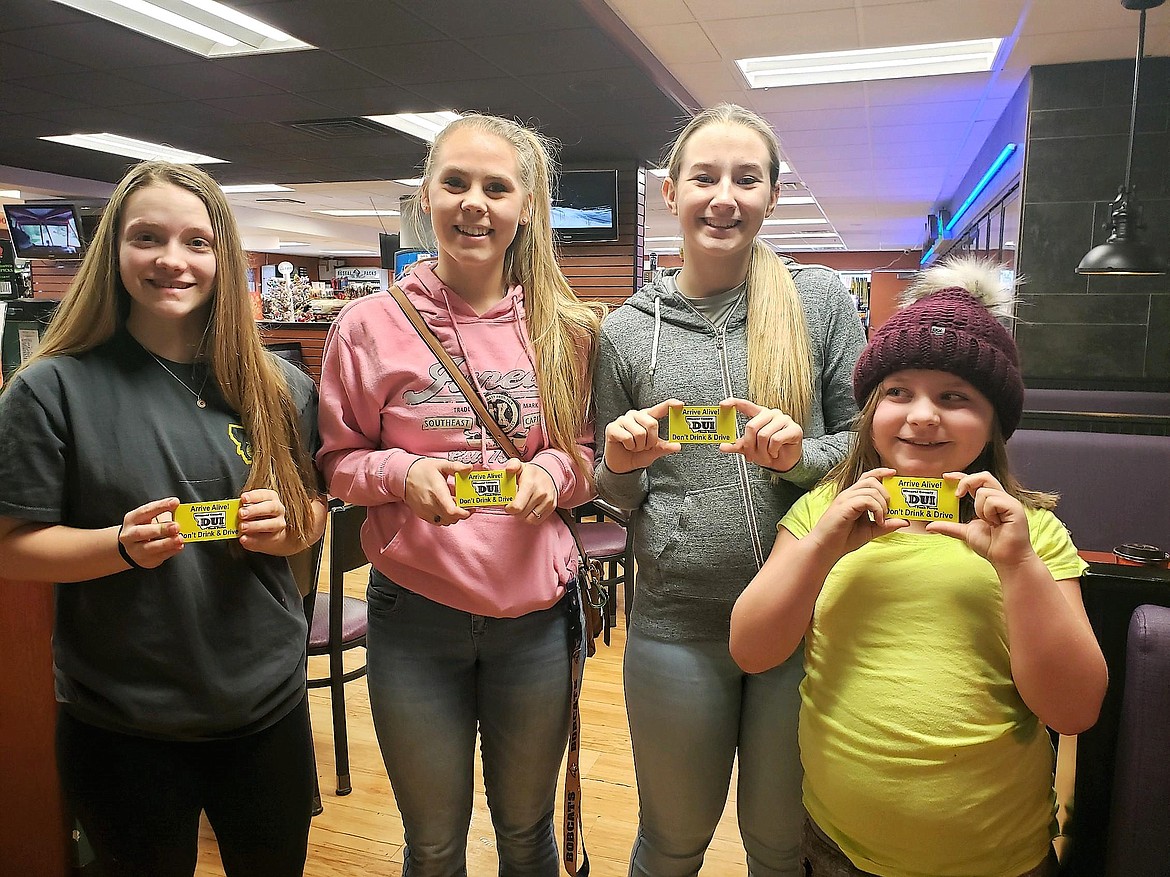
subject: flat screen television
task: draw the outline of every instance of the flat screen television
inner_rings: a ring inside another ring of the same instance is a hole
[[[83,257],[84,243],[81,232],[81,219],[76,205],[69,203],[47,204],[3,204],[6,221],[17,257],[23,259],[66,260],[79,260]]]
[[[552,205],[552,228],[561,242],[593,241],[612,241],[618,239],[617,170],[582,170],[578,171],[563,171],[559,176]]]

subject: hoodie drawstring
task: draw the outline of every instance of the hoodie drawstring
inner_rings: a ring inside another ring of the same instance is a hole
[[[655,305],[654,312],[654,327],[653,331],[651,359],[649,370],[649,375],[652,383],[655,371],[661,332],[661,293],[656,293],[654,300]]]

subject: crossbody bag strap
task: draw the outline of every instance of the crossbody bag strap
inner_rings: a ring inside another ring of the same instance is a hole
[[[589,877],[589,857],[585,851],[579,767],[580,715],[579,700],[583,673],[585,621],[581,618],[582,632],[573,652],[571,671],[571,721],[566,767],[563,862],[570,877]],[[482,428],[486,429],[503,451],[513,458],[522,458],[519,449],[488,411],[480,394],[458,366],[402,289],[395,283],[389,290],[412,326],[456,384],[475,414]],[[557,506],[556,512],[569,528],[583,563],[589,563],[571,513]],[[577,866],[576,848],[579,844],[582,856],[581,867]],[[587,600],[588,596],[578,582],[579,599]]]

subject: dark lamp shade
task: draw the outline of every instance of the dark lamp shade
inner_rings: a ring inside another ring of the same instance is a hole
[[[1167,270],[1166,262],[1149,246],[1139,241],[1119,239],[1104,243],[1091,249],[1084,257],[1076,269],[1076,273],[1091,275],[1156,275],[1165,274]]]

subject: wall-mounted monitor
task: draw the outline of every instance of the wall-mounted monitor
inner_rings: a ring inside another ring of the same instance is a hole
[[[81,219],[76,205],[69,203],[54,203],[50,204],[3,204],[6,221],[17,257],[23,259],[66,260],[79,260],[83,257],[84,243],[81,232]]]
[[[563,171],[559,177],[552,205],[552,227],[560,242],[595,241],[612,241],[618,238],[617,170],[612,170]]]

